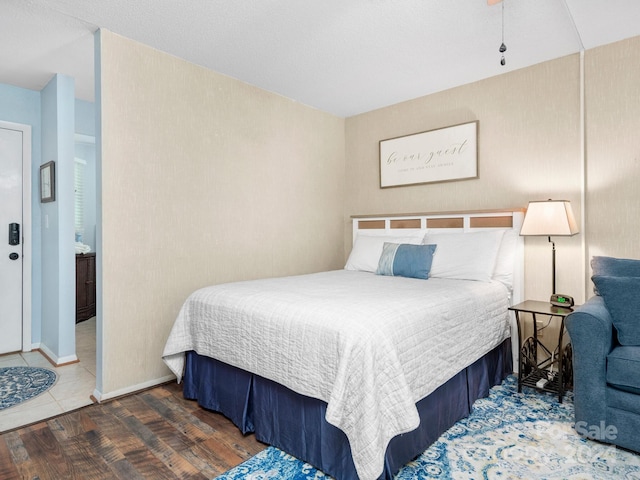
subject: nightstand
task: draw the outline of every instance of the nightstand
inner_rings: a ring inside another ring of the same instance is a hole
[[[528,300],[508,308],[515,312],[518,338],[518,368],[518,392],[521,392],[522,384],[546,392],[557,393],[559,402],[561,403],[565,392],[571,385],[572,379],[572,360],[571,343],[563,346],[564,322],[566,316],[572,312],[571,308],[558,307],[542,301]],[[552,352],[540,340],[538,334],[540,326],[538,316],[548,316],[549,323],[541,328],[546,328],[553,320],[560,321],[557,345]],[[520,313],[530,313],[533,320],[533,335],[523,340],[524,326],[521,322]]]

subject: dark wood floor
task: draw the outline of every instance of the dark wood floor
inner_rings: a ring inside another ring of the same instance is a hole
[[[253,435],[243,436],[233,424],[223,416],[200,408],[195,402],[182,399],[181,387],[174,382],[139,393],[88,407],[0,435],[0,479],[58,480],[65,479],[211,479],[244,461],[265,448]]]

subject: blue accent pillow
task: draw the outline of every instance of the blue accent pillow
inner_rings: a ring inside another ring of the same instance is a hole
[[[625,259],[601,256],[593,256],[591,262],[591,266],[593,271],[593,275],[598,276],[625,277],[640,277],[640,260],[634,259]]]
[[[632,346],[640,346],[640,301],[640,277],[593,276],[592,279],[599,293],[602,297],[609,312],[618,334],[618,340],[621,345]]]
[[[592,275],[597,276],[622,277],[640,277],[640,260],[619,258],[603,256],[593,256],[590,263],[592,268]],[[593,292],[598,295],[600,294],[596,286]]]
[[[378,265],[376,274],[380,275],[395,276],[423,279],[428,279],[432,263],[433,255],[436,249],[436,245],[422,245],[400,244],[384,242],[383,249]]]

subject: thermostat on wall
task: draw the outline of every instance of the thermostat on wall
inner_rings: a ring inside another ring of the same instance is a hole
[[[574,301],[573,297],[567,295],[557,294],[553,294],[550,299],[550,303],[555,306],[570,308],[574,305]]]

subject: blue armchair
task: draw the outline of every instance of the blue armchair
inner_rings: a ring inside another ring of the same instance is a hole
[[[640,452],[640,260],[617,259],[610,257],[594,257],[591,262],[596,295],[566,317],[565,324],[570,336],[573,350],[575,422],[575,430],[584,436]]]

